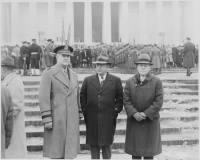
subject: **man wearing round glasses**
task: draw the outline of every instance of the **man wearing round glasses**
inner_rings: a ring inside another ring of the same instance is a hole
[[[70,69],[70,58],[73,54],[73,47],[67,46],[59,46],[54,49],[56,56],[57,63],[49,69],[45,71],[42,76],[41,81],[39,95],[40,111],[41,109],[42,120],[44,127],[44,133],[43,156],[51,158],[68,159],[76,158],[79,151],[80,144],[79,139],[79,102],[78,79],[77,74]]]
[[[132,159],[139,160],[143,158],[146,160],[153,160],[154,156],[161,153],[161,144],[160,117],[159,113],[163,103],[163,89],[161,80],[151,74],[151,65],[152,65],[150,56],[146,53],[142,53],[144,54],[139,55],[138,60],[136,63],[137,67],[137,72],[134,76],[127,80],[124,91],[124,106],[127,113],[127,122],[126,135],[125,148],[125,152],[132,155]]]

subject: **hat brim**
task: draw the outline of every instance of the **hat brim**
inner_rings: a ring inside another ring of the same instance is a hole
[[[109,65],[113,63],[110,62],[100,61],[91,62],[94,64],[106,65],[107,63]]]
[[[154,65],[150,62],[144,61],[137,61],[139,62],[135,62],[135,64],[145,64]]]

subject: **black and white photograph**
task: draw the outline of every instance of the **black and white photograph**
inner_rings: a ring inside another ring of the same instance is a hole
[[[1,159],[71,159],[82,160],[87,159],[152,160],[200,160],[199,131],[200,126],[199,119],[199,83],[200,15],[200,0],[195,0],[0,0],[0,35],[1,59]]]

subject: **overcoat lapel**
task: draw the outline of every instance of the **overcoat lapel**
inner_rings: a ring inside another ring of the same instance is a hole
[[[69,88],[69,84],[70,86],[69,82],[70,83],[68,78],[63,71],[61,66],[57,65],[56,65],[53,72],[53,75],[55,78],[57,80],[61,83],[68,88]]]
[[[108,72],[106,78],[107,79],[105,79],[102,87],[101,90],[102,91],[106,90],[108,87],[109,89],[109,87],[112,82],[112,78],[109,74]]]
[[[100,85],[99,79],[97,74],[95,74],[92,78],[91,85],[92,85],[98,90],[100,90],[101,86]]]
[[[68,94],[69,96],[72,92],[72,90],[73,92],[75,88],[78,87],[78,82],[76,74],[74,73],[70,70],[69,71],[70,78],[69,85],[69,94]]]

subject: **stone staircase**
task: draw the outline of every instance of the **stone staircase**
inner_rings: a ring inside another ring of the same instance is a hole
[[[199,131],[198,114],[199,109],[198,98],[198,78],[191,78],[187,79],[181,78],[175,78],[172,76],[160,76],[161,80],[163,81],[164,93],[164,104],[161,110],[161,122],[162,144],[167,146],[172,145],[187,145],[198,144]],[[40,82],[40,77],[23,77],[24,87],[25,93],[24,97],[25,97],[24,103],[25,107],[25,121],[27,141],[27,150],[30,152],[36,152],[41,153],[42,149],[43,139],[43,132],[44,130],[42,124],[38,100],[38,94]],[[117,124],[113,147],[113,150],[119,153],[123,153],[124,149],[126,122],[126,114],[124,109],[119,115],[117,120]],[[85,143],[85,125],[83,120],[80,120],[80,135],[81,153],[87,152],[88,147]],[[126,80],[131,76],[124,75],[120,75],[124,86]],[[79,75],[79,82],[81,86],[83,80],[86,75],[82,76]]]

